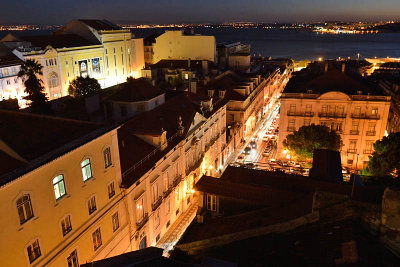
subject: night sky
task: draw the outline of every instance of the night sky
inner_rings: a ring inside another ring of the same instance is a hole
[[[400,0],[93,0],[0,0],[0,24],[21,24],[25,23],[52,24],[62,24],[77,18],[92,18],[107,19],[117,23],[136,23],[205,22],[246,21],[263,22],[292,22],[338,20],[345,20],[349,21],[360,20],[400,19]]]

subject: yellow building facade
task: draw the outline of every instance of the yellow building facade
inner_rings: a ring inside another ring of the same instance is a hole
[[[333,91],[322,94],[302,93],[283,93],[281,99],[280,127],[279,130],[277,158],[287,159],[288,155],[283,146],[283,142],[288,134],[292,133],[301,127],[313,124],[326,126],[340,134],[343,144],[341,151],[342,166],[354,169],[361,169],[366,166],[373,151],[373,144],[384,136],[386,131],[390,105],[390,97],[386,96],[354,95],[349,95],[344,92]]]
[[[129,30],[123,30],[116,26],[106,21],[94,20],[73,20],[56,32],[51,36],[43,37],[25,37],[17,38],[7,43],[14,43],[14,53],[23,60],[30,59],[36,59],[43,67],[43,75],[42,79],[48,96],[50,100],[68,95],[68,87],[71,81],[80,76],[96,78],[99,82],[102,88],[105,88],[120,83],[125,82],[127,77],[132,77],[137,78],[140,74],[139,70],[144,67],[143,39],[135,39]]]
[[[119,254],[127,251],[129,242],[129,223],[126,209],[119,186],[121,177],[118,148],[117,129],[104,130],[100,128],[74,140],[33,160],[25,160],[25,156],[20,154],[9,143],[1,142],[0,151],[1,156],[7,155],[10,160],[5,162],[21,161],[21,167],[2,175],[2,186],[0,187],[1,211],[8,215],[0,218],[0,226],[2,230],[2,240],[0,244],[1,266],[79,266],[78,264]],[[67,124],[72,127],[93,129],[94,124],[30,115],[24,115],[24,119],[39,123],[47,120],[48,130],[52,131],[51,125]]]
[[[151,44],[153,48],[146,46],[148,56],[147,61],[150,63],[154,64],[163,59],[181,59],[188,60],[186,59],[199,60],[207,60],[215,62],[216,58],[216,45],[215,36],[192,35],[194,34],[187,35],[182,31],[166,31],[165,33],[155,38],[155,43]]]

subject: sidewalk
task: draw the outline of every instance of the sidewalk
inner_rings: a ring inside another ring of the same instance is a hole
[[[185,213],[180,215],[176,221],[172,224],[170,228],[162,238],[157,242],[156,247],[164,249],[164,256],[168,256],[170,251],[171,251],[182,236],[195,217],[197,212],[198,204],[198,196],[194,196],[191,204]]]

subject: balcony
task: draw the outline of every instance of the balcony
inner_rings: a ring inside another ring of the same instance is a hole
[[[346,118],[346,114],[345,113],[339,114],[341,113],[332,113],[320,112],[322,113],[318,113],[319,118],[320,117],[327,118]]]
[[[203,160],[204,154],[201,154],[198,160],[192,165],[188,168],[187,168],[185,173],[187,177],[192,171],[193,171],[200,167],[201,164]]]
[[[288,127],[287,130],[289,132],[294,132],[295,131],[295,127]]]
[[[168,195],[172,192],[173,186],[172,185],[168,185],[170,186],[163,192],[163,196],[164,198],[168,197]]]
[[[346,153],[353,154],[357,153],[357,149],[353,148],[350,148],[346,151],[348,152]]]
[[[148,215],[148,213],[145,213],[143,217],[141,218],[136,222],[137,230],[138,231],[145,225],[149,218]]]
[[[314,112],[300,112],[288,111],[287,114],[287,116],[292,116],[307,117],[312,117],[314,116]]]
[[[366,134],[366,136],[375,136],[376,134],[376,132],[374,131],[367,131]]]
[[[365,119],[378,120],[380,119],[380,115],[378,114],[369,114],[362,113],[358,114],[351,114],[351,118],[356,119]]]
[[[152,210],[154,211],[161,205],[162,201],[162,196],[158,196],[160,197],[153,203],[152,204]]]
[[[179,185],[179,184],[182,180],[182,175],[178,175],[174,180],[173,183],[173,187],[175,187]]]
[[[350,135],[359,135],[359,131],[357,130],[350,130]]]
[[[373,152],[373,150],[371,149],[366,149],[362,152],[364,152],[364,154],[372,154]]]

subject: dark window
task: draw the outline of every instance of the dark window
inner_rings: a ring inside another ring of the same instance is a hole
[[[88,200],[88,207],[89,215],[90,215],[97,210],[96,204],[96,200],[94,195],[93,197]]]
[[[68,215],[64,217],[61,221],[61,225],[63,236],[67,235],[71,230],[72,232],[72,227],[70,217],[70,215]]]
[[[104,156],[105,168],[107,168],[112,165],[111,152],[111,151],[110,147],[108,147],[104,150],[103,154],[104,152]]]
[[[71,254],[67,257],[68,267],[79,267],[79,264],[77,252],[75,249]]]
[[[116,213],[112,215],[113,233],[114,232],[119,228],[119,223],[118,212],[116,212]]]
[[[36,240],[27,247],[27,252],[30,264],[31,263],[32,263],[38,258],[41,256],[41,252],[39,244],[39,240],[36,239]]]
[[[23,195],[22,197],[18,199],[16,203],[19,217],[21,225],[27,221],[34,216],[31,203],[30,196],[28,193],[27,195]]]

